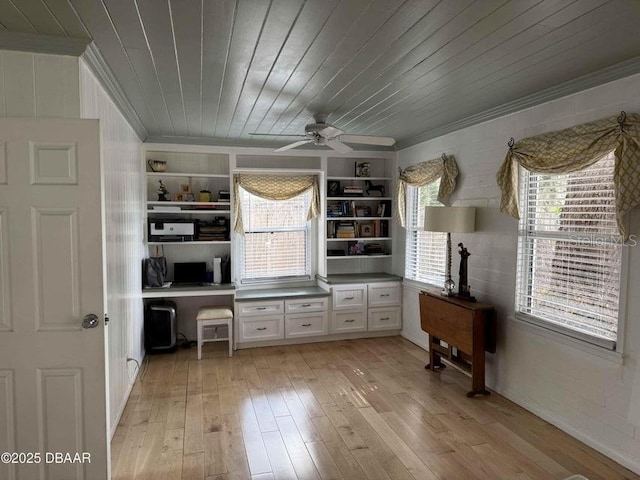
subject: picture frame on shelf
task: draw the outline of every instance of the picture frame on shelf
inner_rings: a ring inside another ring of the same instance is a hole
[[[180,191],[183,193],[190,193],[191,191],[191,189],[190,184],[181,184],[180,187]]]
[[[355,177],[370,177],[370,163],[368,162],[355,162]]]
[[[340,181],[330,180],[327,183],[327,196],[330,197],[336,197],[340,196],[341,190],[341,186]]]
[[[182,192],[176,192],[178,193],[174,193],[174,201],[179,202],[184,202],[185,200],[185,194]]]
[[[375,229],[374,222],[359,222],[359,237],[362,238],[367,238],[374,237],[375,235]]]

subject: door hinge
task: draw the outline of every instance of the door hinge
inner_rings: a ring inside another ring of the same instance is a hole
[[[104,317],[104,324],[107,325],[109,324],[109,318],[108,314],[105,314]]]

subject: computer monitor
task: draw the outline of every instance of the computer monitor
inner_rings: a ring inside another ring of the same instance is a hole
[[[174,284],[200,284],[206,282],[206,262],[181,262],[177,263],[174,263]]]

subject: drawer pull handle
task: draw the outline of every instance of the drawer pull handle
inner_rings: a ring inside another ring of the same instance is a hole
[[[386,297],[390,296],[390,294],[381,294],[380,297]]]
[[[345,297],[344,300],[352,300],[355,298],[352,296],[350,297]]]
[[[305,308],[310,307],[311,307],[311,304],[302,304],[301,307]]]
[[[391,319],[388,317],[384,317],[379,319],[382,321],[387,321]]]
[[[266,307],[256,307],[256,310],[265,310],[268,308]]]
[[[345,320],[345,323],[351,323],[355,321],[354,319],[349,319]]]
[[[260,327],[255,329],[258,331],[262,331],[267,330],[267,327]]]
[[[313,324],[308,323],[306,324],[302,324],[303,327],[309,327]]]

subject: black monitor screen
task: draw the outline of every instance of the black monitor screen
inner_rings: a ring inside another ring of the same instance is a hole
[[[206,262],[187,262],[183,263],[174,263],[174,283],[201,283],[206,282]]]

